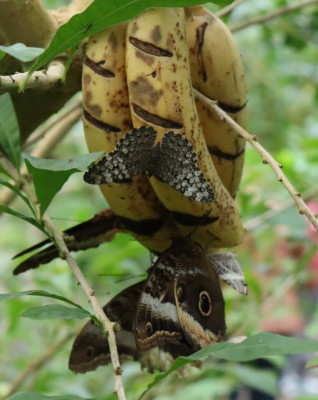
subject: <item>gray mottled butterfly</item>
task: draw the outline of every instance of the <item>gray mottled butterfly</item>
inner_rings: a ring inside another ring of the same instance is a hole
[[[146,172],[149,177],[153,176],[172,187],[186,196],[190,199],[204,203],[211,203],[214,199],[214,193],[197,164],[197,157],[192,147],[186,138],[180,134],[170,131],[165,133],[161,141],[156,143],[157,133],[152,127],[143,126],[128,133],[117,143],[115,150],[105,156],[85,173],[84,180],[89,184],[120,183],[130,182],[133,176]]]

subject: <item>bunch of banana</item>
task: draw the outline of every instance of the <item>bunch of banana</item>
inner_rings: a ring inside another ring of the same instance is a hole
[[[86,138],[90,151],[106,150],[109,154],[91,168],[85,176],[86,182],[100,184],[105,197],[115,213],[122,218],[124,227],[133,233],[138,240],[150,249],[159,253],[169,246],[175,235],[185,236],[192,233],[192,238],[204,247],[225,247],[239,244],[243,236],[243,230],[239,214],[231,196],[235,194],[240,179],[243,157],[244,143],[227,134],[228,126],[219,120],[203,105],[195,102],[192,91],[192,84],[209,97],[219,100],[217,92],[231,93],[231,97],[221,96],[220,103],[235,107],[237,101],[245,106],[245,86],[236,84],[237,79],[244,80],[238,53],[233,42],[227,39],[229,34],[222,22],[217,29],[222,32],[229,57],[223,60],[221,44],[216,50],[208,44],[215,44],[213,22],[213,17],[202,8],[187,9],[187,29],[184,9],[161,8],[148,10],[128,23],[125,42],[124,38],[126,24],[109,28],[91,38],[88,44],[83,76],[84,124]],[[209,57],[218,60],[215,69],[217,73],[214,79],[204,67]],[[233,73],[230,81],[223,83],[222,62],[228,72],[231,52]],[[198,38],[201,24],[206,24],[205,33]],[[205,92],[202,87],[207,82],[208,88]],[[223,163],[230,160],[223,171]],[[132,125],[137,128],[127,133]],[[199,46],[197,54],[192,50]],[[200,126],[204,127],[204,136]]]

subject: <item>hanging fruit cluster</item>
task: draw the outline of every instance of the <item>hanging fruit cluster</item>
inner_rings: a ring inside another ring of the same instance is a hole
[[[246,88],[240,55],[230,32],[222,22],[202,6],[185,9],[161,8],[148,10],[127,23],[108,28],[92,36],[89,41],[83,68],[83,120],[86,140],[90,151],[105,150],[108,154],[86,173],[85,180],[90,183],[100,184],[101,190],[111,208],[120,219],[122,226],[151,251],[161,253],[170,247],[175,237],[184,237],[189,235],[204,248],[232,247],[241,243],[243,236],[243,228],[238,211],[233,199],[238,188],[242,172],[245,142],[234,133],[229,125],[220,119],[207,104],[195,99],[192,88],[196,88],[208,98],[215,100],[224,110],[242,126],[246,126]]]

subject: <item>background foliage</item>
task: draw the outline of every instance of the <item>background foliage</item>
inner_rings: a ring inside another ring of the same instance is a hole
[[[237,200],[241,208],[243,220],[250,229],[244,244],[235,250],[244,269],[249,287],[249,294],[245,299],[228,287],[224,287],[228,332],[229,336],[254,333],[267,329],[281,333],[318,339],[318,313],[316,304],[318,287],[318,268],[315,256],[317,240],[308,234],[308,226],[289,199],[288,193],[275,178],[269,167],[262,164],[259,156],[254,150],[247,148],[244,174]],[[235,36],[245,65],[249,96],[249,131],[257,134],[260,141],[284,167],[284,171],[293,184],[314,203],[318,203],[318,119],[317,110],[318,7],[314,6],[236,32]],[[266,369],[254,363],[240,364],[220,362],[210,359],[201,371],[193,367],[187,367],[183,379],[175,373],[151,391],[148,397],[158,399],[229,398],[231,392],[243,384],[257,385],[267,393],[277,393],[277,379],[285,369],[279,390],[281,395],[288,387],[289,398],[300,400],[317,398],[318,376],[313,370],[303,377],[288,379],[289,360],[285,358],[270,359]],[[82,325],[82,320],[38,321],[18,317],[25,309],[54,301],[37,297],[24,297],[0,303],[0,395],[5,394],[17,376],[54,344]],[[75,282],[65,262],[58,260],[40,268],[17,277],[11,275],[16,262],[10,260],[16,253],[42,239],[42,233],[32,226],[9,215],[1,215],[0,253],[1,275],[0,293],[40,289],[64,295],[87,308],[87,299]],[[148,251],[128,236],[121,234],[113,241],[98,248],[76,254],[76,259],[103,304],[133,280],[122,280],[127,275],[144,273],[152,260]],[[28,378],[21,389],[42,393],[67,393],[89,398],[111,399],[113,384],[111,369],[100,368],[92,373],[76,376],[66,368],[72,341],[68,341],[49,361]],[[73,174],[47,210],[62,230],[86,219],[105,207],[104,200],[95,187],[87,187],[80,174]],[[295,2],[280,0],[250,0],[237,7],[225,20],[229,25]],[[70,158],[86,153],[81,123],[77,123],[53,153],[52,158]],[[136,398],[154,377],[142,371],[137,363],[129,363],[124,366],[124,380],[128,398]],[[16,211],[25,212],[25,205],[19,198],[11,205]],[[58,7],[65,1],[45,0],[45,5],[51,8]],[[218,7],[210,5],[215,12]]]

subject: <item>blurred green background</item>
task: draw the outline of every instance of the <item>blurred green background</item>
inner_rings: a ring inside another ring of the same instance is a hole
[[[266,329],[313,339],[318,339],[318,314],[317,310],[318,272],[317,260],[313,259],[318,241],[316,233],[316,245],[307,235],[308,225],[268,165],[263,165],[256,151],[247,146],[244,173],[237,199],[244,222],[249,231],[243,244],[234,250],[245,272],[249,293],[245,299],[228,287],[224,287],[228,332],[228,336],[247,335]],[[240,49],[245,67],[248,90],[249,129],[283,166],[283,170],[298,191],[313,203],[318,204],[318,67],[318,5],[234,32],[234,36]],[[81,326],[83,321],[36,321],[18,317],[22,311],[33,306],[52,303],[48,300],[32,296],[0,303],[0,397],[5,394],[17,377],[53,345]],[[175,373],[152,391],[147,398],[164,399],[229,399],[230,394],[244,383],[262,384],[268,393],[274,393],[282,370],[290,365],[290,359],[276,358],[269,361],[275,365],[267,371],[254,364],[237,365],[208,360],[201,370],[191,367],[187,368],[182,377]],[[42,239],[43,235],[32,226],[7,215],[2,215],[0,241],[1,293],[40,289],[62,294],[87,308],[87,300],[64,261],[56,260],[36,270],[14,277],[12,271],[17,262],[10,259],[18,252]],[[144,274],[151,262],[151,254],[128,235],[120,234],[112,242],[95,249],[75,254],[76,260],[91,284],[102,304],[135,280],[122,280],[127,274]],[[85,375],[75,375],[67,369],[67,365],[71,344],[70,339],[40,368],[25,381],[20,389],[49,394],[76,394],[87,398],[111,399],[113,386],[112,368],[101,368]],[[85,220],[105,207],[105,202],[97,188],[87,186],[82,180],[81,174],[74,173],[47,210],[58,226],[63,229]],[[237,7],[224,21],[230,26],[242,21],[296,2],[279,0],[249,0]],[[300,400],[318,399],[318,373],[313,370],[304,378],[294,378],[295,387],[283,396],[290,381],[280,383],[280,394],[275,398]],[[79,121],[56,149],[51,157],[70,158],[87,152],[84,142],[82,125]],[[142,371],[137,363],[126,363],[124,367],[124,380],[128,398],[136,398],[154,377]],[[59,0],[45,0],[44,4],[49,8],[56,8],[70,2]],[[25,211],[22,203],[17,198],[10,206],[21,212]],[[304,384],[313,378],[311,387]],[[218,7],[210,5],[212,10],[217,11]]]

